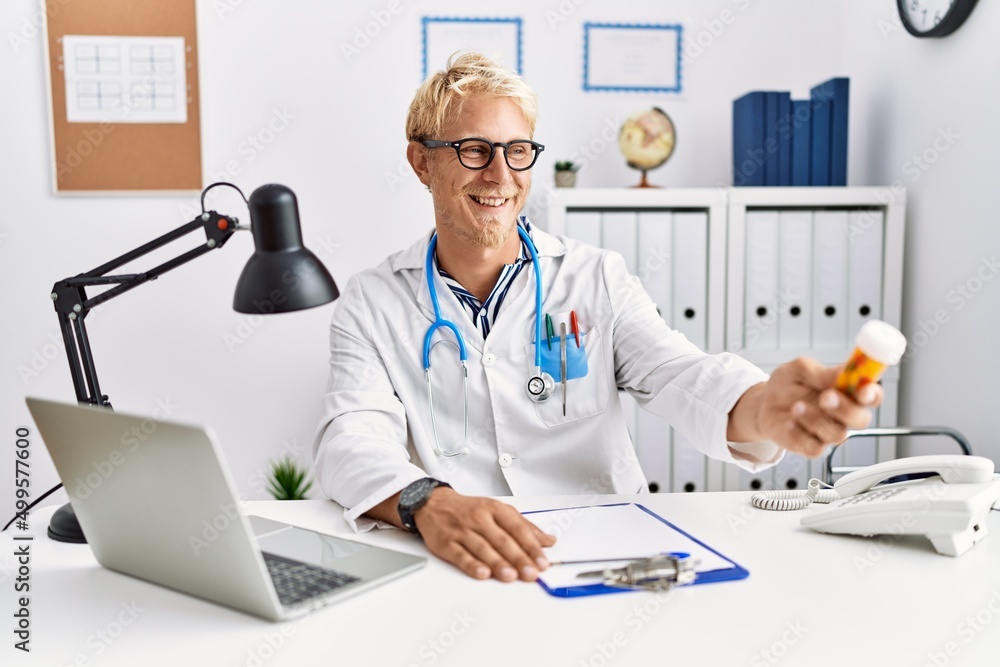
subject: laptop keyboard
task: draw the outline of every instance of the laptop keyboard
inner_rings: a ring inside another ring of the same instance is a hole
[[[284,558],[268,552],[262,552],[263,557],[280,601],[285,606],[292,606],[361,580],[358,577],[305,563]]]

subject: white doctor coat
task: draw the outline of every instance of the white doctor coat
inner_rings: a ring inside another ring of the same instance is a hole
[[[525,384],[534,367],[535,266],[525,266],[514,281],[486,340],[438,274],[434,274],[442,315],[456,324],[464,336],[468,354],[469,424],[468,454],[448,458],[436,455],[422,359],[422,340],[434,317],[426,281],[425,262],[429,234],[376,267],[352,277],[338,300],[331,322],[331,369],[314,447],[316,477],[325,493],[345,507],[345,517],[356,530],[367,530],[376,523],[360,515],[414,481],[427,475],[450,483],[461,494],[482,496],[635,493],[645,492],[646,483],[629,436],[616,390],[626,388],[643,408],[661,416],[708,456],[756,470],[775,464],[781,457],[781,449],[769,442],[735,445],[726,441],[728,414],[746,389],[767,379],[767,375],[735,354],[706,355],[663,321],[637,278],[629,274],[621,255],[532,229],[543,277],[543,313],[575,311],[586,340],[587,376],[567,381],[567,415],[562,414],[561,388],[546,402],[535,404],[526,394]],[[461,449],[465,403],[457,347],[451,334],[442,327],[435,335],[430,361],[435,411],[442,448],[449,453]]]

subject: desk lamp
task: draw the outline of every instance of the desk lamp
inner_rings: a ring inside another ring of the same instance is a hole
[[[248,206],[255,251],[245,266],[237,283],[233,303],[234,310],[243,313],[271,314],[303,310],[331,302],[339,296],[335,282],[323,265],[303,244],[296,197],[288,187],[276,184],[263,185],[255,190],[248,201],[239,188],[229,183],[213,183],[201,193],[202,215],[170,232],[92,270],[57,282],[51,294],[58,317],[78,401],[111,409],[110,400],[101,391],[85,326],[85,318],[92,308],[214,249],[221,248],[235,231],[246,229],[233,217],[205,210],[205,194],[215,186],[226,185],[237,190]],[[203,229],[207,238],[205,243],[144,273],[107,275],[111,271],[197,229]],[[65,504],[53,515],[48,531],[49,537],[57,541],[86,543],[70,504]],[[99,285],[115,286],[89,299],[85,288]],[[59,485],[37,499],[35,504],[57,489]]]

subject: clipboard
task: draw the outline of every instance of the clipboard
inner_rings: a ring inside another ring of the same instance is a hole
[[[553,565],[539,575],[538,582],[546,592],[557,597],[578,597],[612,593],[628,592],[632,589],[609,586],[603,583],[576,583],[586,581],[574,578],[579,572],[597,570],[607,567],[622,567],[630,561],[663,553],[683,553],[700,560],[695,580],[691,585],[744,579],[749,576],[749,571],[641,504],[633,502],[524,512],[524,516],[547,532],[558,535],[558,543],[546,551],[552,563],[583,560],[585,564]]]

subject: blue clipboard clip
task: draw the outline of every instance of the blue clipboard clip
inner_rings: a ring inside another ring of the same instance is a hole
[[[696,569],[700,561],[684,553],[670,553],[633,561],[621,568],[607,568],[577,574],[577,578],[601,578],[603,585],[613,588],[623,588],[633,590],[643,590],[655,592],[665,592],[677,586],[693,583],[697,576]]]

